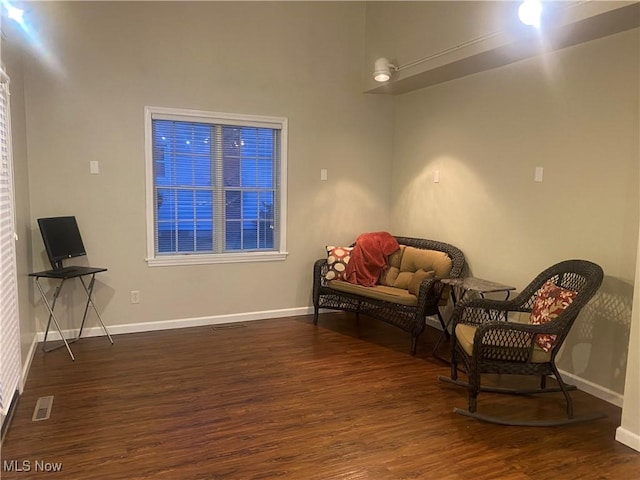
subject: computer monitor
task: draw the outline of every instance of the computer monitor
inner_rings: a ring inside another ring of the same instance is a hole
[[[65,259],[86,255],[85,249],[76,220],[75,216],[64,216],[60,217],[39,218],[38,223],[49,260],[53,269],[58,269],[63,267],[62,262]]]

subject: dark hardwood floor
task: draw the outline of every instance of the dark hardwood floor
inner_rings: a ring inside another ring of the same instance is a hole
[[[497,426],[454,414],[452,407],[466,407],[466,391],[437,381],[436,376],[449,373],[446,365],[430,356],[438,332],[429,328],[420,340],[416,357],[409,356],[409,335],[383,323],[363,317],[357,325],[352,315],[326,314],[315,328],[310,316],[249,322],[244,327],[220,328],[205,327],[115,336],[113,347],[102,337],[83,339],[72,346],[77,360],[72,362],[64,349],[49,353],[36,353],[25,389],[2,447],[3,479],[66,479],[70,480],[155,479],[187,480],[220,479],[238,480],[279,478],[300,480],[343,479],[603,479],[628,480],[640,478],[640,454],[614,440],[621,410],[582,392],[574,392],[576,412],[604,411],[606,419],[563,427],[533,428]],[[560,394],[526,397],[480,394],[479,410],[488,413],[530,413],[534,416],[563,416],[565,404]],[[55,395],[50,420],[30,421],[38,397]],[[35,470],[59,468],[61,472]]]

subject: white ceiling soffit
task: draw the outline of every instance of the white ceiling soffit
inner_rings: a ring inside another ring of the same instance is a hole
[[[547,27],[542,33],[544,42],[543,47],[538,37],[540,33],[533,31],[516,39],[509,33],[490,35],[478,42],[469,42],[469,45],[436,54],[421,61],[414,67],[405,71],[396,72],[389,82],[367,90],[367,93],[394,94],[401,94],[508,64],[549,51],[557,50],[635,28],[640,27],[640,2],[584,2],[555,24]]]

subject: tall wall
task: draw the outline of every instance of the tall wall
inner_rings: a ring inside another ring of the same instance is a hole
[[[616,433],[616,439],[621,442],[639,451],[640,451],[640,297],[636,294],[633,300],[632,321],[628,354],[628,367],[626,373],[626,379],[621,424]],[[636,266],[636,285],[640,284],[640,246]]]
[[[256,2],[45,2],[31,6],[29,13],[49,53],[32,51],[25,69],[34,267],[47,267],[35,219],[44,216],[76,214],[91,264],[110,269],[100,276],[96,291],[105,322],[110,326],[306,307],[311,304],[311,269],[313,260],[326,254],[324,245],[351,241],[363,230],[388,228],[392,111],[392,99],[362,95],[360,88],[364,37],[364,4],[336,2]],[[143,109],[146,105],[285,117],[289,118],[287,261],[281,262],[248,263],[149,268],[146,263],[144,138]],[[62,301],[67,308],[82,299],[81,289]],[[140,290],[142,302],[138,305],[130,304],[129,291]],[[89,161],[99,161],[100,175],[89,175]],[[46,310],[38,299],[34,299],[41,326]],[[320,181],[320,168],[327,168],[329,181]],[[75,323],[82,312],[75,309],[68,318]]]

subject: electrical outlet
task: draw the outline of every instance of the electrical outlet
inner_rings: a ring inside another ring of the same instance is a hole
[[[130,302],[133,304],[139,304],[140,302],[140,291],[136,290],[132,290],[130,293]]]

